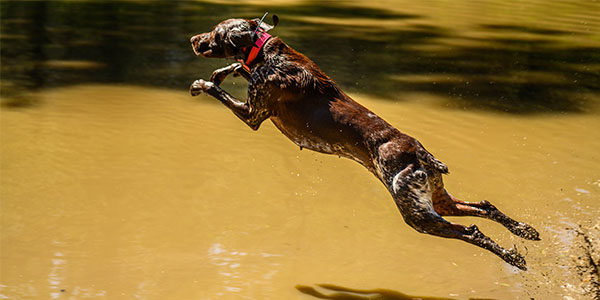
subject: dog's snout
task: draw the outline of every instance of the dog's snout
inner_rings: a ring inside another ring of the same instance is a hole
[[[190,39],[190,43],[195,44],[200,40],[201,36],[202,35],[194,35],[196,36],[192,36]]]
[[[208,39],[209,41],[208,36],[210,36],[206,33],[202,33],[191,37],[190,42],[194,51],[197,55],[203,55],[208,49],[209,51]]]

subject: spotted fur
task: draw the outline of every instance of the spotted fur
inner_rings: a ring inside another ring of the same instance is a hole
[[[473,203],[460,201],[445,191],[441,174],[448,174],[448,167],[425,149],[419,141],[401,132],[344,93],[314,62],[285,44],[280,38],[274,37],[268,40],[250,67],[250,73],[243,72],[243,66],[238,63],[216,70],[211,77],[212,83],[200,79],[194,82],[190,89],[193,96],[205,92],[219,100],[252,129],[257,130],[264,120],[270,119],[278,129],[299,147],[350,158],[362,164],[387,187],[406,223],[419,232],[443,237],[460,239],[490,251],[516,267],[526,269],[524,258],[514,250],[506,250],[484,235],[473,225],[469,227],[448,222],[441,216],[460,216],[464,215],[484,217],[499,222],[517,235],[527,239],[536,240],[540,238],[538,232],[527,224],[517,222],[503,214],[487,201]],[[257,20],[229,19],[218,24],[213,31],[193,36],[191,42],[195,53],[207,57],[243,59],[246,54],[245,49],[254,43],[251,33],[257,28]],[[226,76],[233,73],[243,76],[248,80],[248,97],[246,101],[237,100],[218,86]],[[263,32],[273,28],[265,23]]]

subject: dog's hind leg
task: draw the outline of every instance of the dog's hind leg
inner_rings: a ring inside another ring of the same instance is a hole
[[[520,237],[530,240],[540,240],[538,232],[531,226],[525,223],[518,222],[504,214],[488,201],[474,202],[466,202],[455,198],[444,189],[441,188],[434,192],[432,198],[435,211],[442,216],[473,216],[486,218],[497,222],[501,224],[514,234]]]
[[[391,189],[395,201],[406,223],[421,233],[425,233],[442,237],[459,239],[485,249],[495,254],[508,263],[522,270],[526,270],[526,263],[524,257],[514,249],[508,250],[504,249],[491,239],[480,232],[478,228],[474,225],[467,227],[459,224],[451,223],[441,217],[434,209],[430,185],[427,179],[427,173],[421,169],[413,170],[411,165],[409,167],[398,173],[392,181]]]

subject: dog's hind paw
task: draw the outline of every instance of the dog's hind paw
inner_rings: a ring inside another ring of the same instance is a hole
[[[508,228],[512,233],[516,235],[525,239],[532,240],[540,240],[539,234],[536,229],[526,223],[518,222],[517,224]]]
[[[526,262],[523,256],[514,248],[513,248],[509,250],[504,250],[504,252],[502,256],[502,259],[511,265],[516,267],[524,271],[528,270],[527,269]]]

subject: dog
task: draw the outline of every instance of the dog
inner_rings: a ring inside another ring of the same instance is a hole
[[[522,270],[527,270],[525,258],[515,249],[504,249],[480,231],[476,225],[466,226],[449,222],[442,216],[473,216],[487,218],[500,223],[515,235],[530,240],[539,240],[539,233],[531,226],[508,217],[488,201],[474,202],[465,202],[453,197],[445,190],[442,175],[448,173],[448,167],[436,158],[416,139],[403,133],[344,93],[337,84],[312,61],[283,42],[280,38],[272,36],[267,32],[278,24],[280,18],[273,16],[273,26],[258,19],[228,19],[216,25],[212,31],[193,36],[190,41],[196,55],[208,58],[232,58],[239,61],[228,66],[214,71],[209,81],[198,79],[191,84],[190,90],[192,97],[205,93],[220,101],[253,130],[258,130],[262,122],[268,119],[285,135],[299,147],[352,159],[364,166],[382,182],[390,193],[406,223],[419,232],[441,237],[459,239],[490,251],[508,263]],[[230,74],[244,77],[248,82],[248,95],[246,101],[240,101],[218,86]]]

